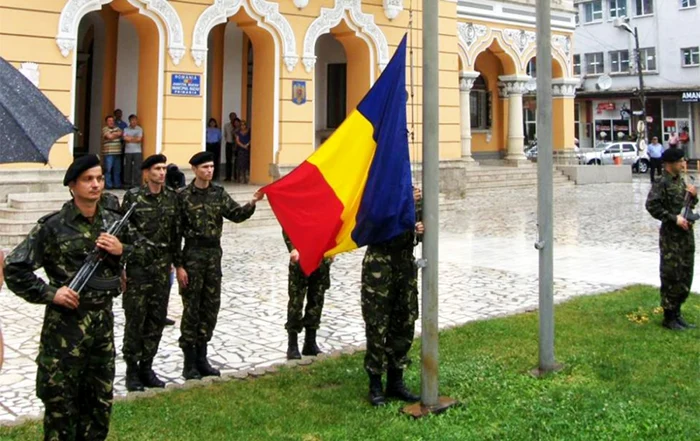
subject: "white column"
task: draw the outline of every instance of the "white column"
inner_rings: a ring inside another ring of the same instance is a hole
[[[509,109],[508,118],[508,135],[506,161],[517,163],[526,161],[527,160],[524,154],[524,138],[523,115],[523,95],[526,90],[526,85],[530,78],[526,75],[499,76],[499,87],[501,91],[502,97],[507,97]]]
[[[461,138],[461,157],[464,162],[475,163],[472,157],[471,148],[471,124],[470,93],[475,80],[480,74],[477,72],[461,72],[459,85],[460,89],[460,116]]]

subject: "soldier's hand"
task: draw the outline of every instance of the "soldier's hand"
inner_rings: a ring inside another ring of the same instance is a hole
[[[693,185],[688,184],[686,188],[686,189],[691,195],[696,196],[697,196],[697,188]]]
[[[416,187],[413,188],[413,193],[414,201],[417,202],[422,198],[422,192],[420,188]]]
[[[258,191],[254,193],[252,201],[251,200],[251,205],[255,205],[256,203],[264,198],[264,193],[260,192],[262,191]]]
[[[295,249],[290,252],[290,260],[291,262],[296,263],[299,261],[300,256],[298,250]]]
[[[79,304],[79,295],[74,291],[66,286],[62,286],[56,293],[53,300],[54,304],[70,309],[76,309]]]
[[[121,256],[123,252],[123,247],[121,243],[117,237],[106,233],[101,233],[96,242],[97,246],[102,249],[115,256]]]
[[[425,228],[422,222],[417,222],[415,228],[416,233],[419,234],[423,234],[425,230]]]
[[[687,231],[689,230],[689,224],[687,220],[683,216],[679,215],[677,217],[677,225],[684,230]]]
[[[176,275],[178,282],[182,288],[187,288],[189,280],[188,281],[188,276],[187,272],[184,268],[180,267],[179,266],[176,270]]]

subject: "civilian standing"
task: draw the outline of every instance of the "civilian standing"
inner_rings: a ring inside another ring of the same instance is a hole
[[[250,156],[251,134],[246,121],[241,121],[241,128],[239,132],[236,136],[237,150],[237,156],[236,167],[238,171],[238,177],[237,182],[244,183],[249,183]]]
[[[121,188],[122,150],[122,130],[116,126],[115,118],[110,115],[105,118],[106,125],[102,130],[102,158],[105,177],[105,186],[107,190]]]
[[[219,180],[220,160],[222,134],[217,121],[215,118],[209,118],[206,134],[206,151],[211,152],[214,156],[214,162],[215,166],[214,169],[213,180]]]
[[[231,181],[232,177],[237,180],[237,170],[234,170],[234,166],[236,157],[236,136],[240,129],[240,120],[235,112],[231,112],[229,115],[229,122],[225,124],[224,128],[225,148],[226,167],[225,172],[225,181]]]
[[[142,174],[141,170],[142,158],[142,148],[143,130],[138,124],[138,119],[136,115],[129,115],[129,126],[123,130],[123,138],[125,142],[125,167],[124,180],[125,187],[130,188],[139,187],[142,182]]]
[[[659,143],[658,137],[653,137],[651,143],[647,147],[647,152],[650,159],[650,177],[652,184],[655,180],[655,175],[657,172],[660,177],[662,173],[662,163],[661,158],[664,151],[665,150],[662,144]]]

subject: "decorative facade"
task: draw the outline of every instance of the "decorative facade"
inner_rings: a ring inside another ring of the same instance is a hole
[[[0,0],[3,25],[0,31],[0,55],[19,68],[76,124],[81,133],[60,140],[51,152],[50,162],[53,167],[66,167],[75,155],[100,151],[100,129],[105,116],[120,108],[126,116],[137,113],[144,131],[144,154],[164,152],[172,163],[185,164],[192,154],[204,148],[206,122],[213,117],[221,127],[231,112],[249,121],[252,129],[251,179],[262,184],[306,159],[356,105],[387,64],[396,46],[407,32],[410,46],[407,76],[413,97],[409,102],[409,128],[415,132],[411,155],[419,155],[421,138],[421,1],[400,0],[119,0]],[[442,161],[472,163],[485,159],[523,160],[525,97],[534,90],[530,67],[536,51],[534,8],[532,0],[438,0],[440,9],[440,156]],[[555,109],[555,149],[573,149],[573,101],[576,82],[573,78],[572,35],[575,26],[572,1],[554,1],[552,38]],[[36,168],[38,164],[21,164],[14,167]]]

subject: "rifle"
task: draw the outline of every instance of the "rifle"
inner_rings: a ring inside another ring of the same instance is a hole
[[[93,275],[108,253],[96,246],[88,255],[85,261],[68,286],[72,290],[79,294]],[[114,223],[107,231],[107,234],[117,236],[127,222],[137,205],[135,202],[122,218]]]
[[[693,212],[691,205],[693,198],[690,192],[686,191],[684,202],[684,207],[681,213],[681,216],[686,219],[689,223],[693,223],[698,220],[700,220],[700,214]],[[689,176],[693,185],[695,180],[692,176]]]

